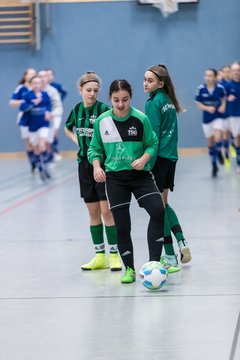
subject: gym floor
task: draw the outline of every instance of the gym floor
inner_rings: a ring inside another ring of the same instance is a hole
[[[240,299],[240,176],[236,174],[233,163],[231,172],[221,168],[219,178],[211,179],[208,155],[181,156],[177,169],[176,188],[168,201],[178,214],[192,253],[192,262],[181,267],[181,272],[169,276],[167,285],[160,291],[152,292],[143,287],[139,279],[135,284],[120,285],[121,272],[112,273],[108,270],[82,272],[80,266],[91,259],[94,255],[89,235],[88,216],[84,203],[79,199],[76,159],[65,159],[52,170],[53,176],[49,182],[42,183],[38,176],[30,174],[27,161],[23,159],[0,159],[0,356],[1,360],[141,360],[149,358],[155,360],[240,360],[239,317]],[[131,208],[136,271],[148,260],[146,234],[148,215],[133,200]]]

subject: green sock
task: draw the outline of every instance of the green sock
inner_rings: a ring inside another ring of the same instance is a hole
[[[166,211],[168,218],[169,223],[171,230],[173,233],[178,242],[185,239],[185,238],[183,234],[182,229],[181,227],[177,216],[173,209],[168,205],[166,205],[165,211]]]
[[[110,253],[116,253],[118,252],[117,247],[116,228],[115,225],[111,226],[106,226],[105,224],[105,230],[107,238],[108,245],[110,246]]]
[[[164,248],[166,255],[175,255],[171,233],[171,229],[169,223],[167,214],[165,209],[164,226]]]
[[[95,248],[95,252],[98,253],[105,253],[105,249],[103,233],[103,224],[98,224],[100,225],[92,225],[90,226],[90,230],[92,238],[93,243]]]

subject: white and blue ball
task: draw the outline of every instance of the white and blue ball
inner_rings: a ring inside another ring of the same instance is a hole
[[[140,274],[143,285],[150,290],[158,290],[162,288],[166,284],[167,280],[167,275],[168,277],[167,271],[164,266],[164,265],[159,262],[155,261],[151,261],[144,264],[140,271]]]

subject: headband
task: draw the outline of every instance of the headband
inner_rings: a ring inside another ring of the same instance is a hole
[[[163,81],[160,76],[161,75],[159,75],[153,70],[149,69],[147,70],[153,73],[157,76],[160,81]]]
[[[84,82],[79,86],[82,86],[86,84],[87,83],[91,82],[95,82],[99,84],[100,85],[99,81],[97,80],[88,80]]]

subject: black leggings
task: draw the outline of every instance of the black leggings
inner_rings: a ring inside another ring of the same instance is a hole
[[[139,172],[135,178],[132,170],[131,178],[116,179],[108,176],[106,186],[108,198],[116,226],[118,247],[124,266],[134,268],[134,264],[133,245],[131,237],[131,221],[129,207],[130,207],[131,195],[133,193],[139,204],[139,206],[144,208],[150,216],[147,232],[147,236],[149,253],[149,261],[159,261],[161,256],[163,243],[164,231],[164,208],[161,196],[150,173],[144,172]]]

